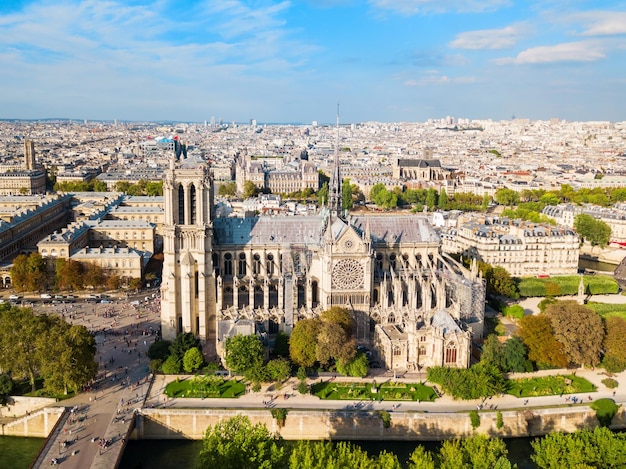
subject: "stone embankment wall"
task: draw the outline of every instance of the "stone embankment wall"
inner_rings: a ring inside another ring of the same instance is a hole
[[[34,412],[7,423],[1,425],[1,435],[6,436],[34,437],[39,438],[47,438],[50,433],[62,415],[65,409],[62,407],[49,407]]]
[[[551,409],[526,409],[518,411],[502,411],[503,427],[496,429],[496,411],[480,412],[480,426],[473,430],[468,413],[391,412],[391,425],[385,429],[379,413],[363,411],[313,411],[290,410],[282,428],[272,416],[270,410],[190,409],[142,409],[136,418],[136,427],[131,437],[138,439],[202,439],[207,428],[223,420],[239,414],[247,415],[253,424],[260,422],[266,425],[270,431],[280,433],[283,438],[289,440],[311,439],[316,440],[380,440],[416,440],[431,441],[470,436],[476,432],[505,438],[543,435],[555,431],[571,432],[585,428],[593,428],[600,425],[593,410],[585,405]],[[626,412],[621,408],[613,420],[612,428],[619,429],[626,428]]]

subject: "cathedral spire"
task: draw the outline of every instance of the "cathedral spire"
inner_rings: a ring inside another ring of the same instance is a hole
[[[329,208],[332,216],[342,216],[343,209],[342,204],[342,190],[341,185],[342,183],[339,168],[339,103],[337,104],[336,127],[336,138],[333,171],[331,175],[329,190]]]

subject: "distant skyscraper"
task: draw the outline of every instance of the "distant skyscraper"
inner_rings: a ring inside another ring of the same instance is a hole
[[[34,141],[30,140],[24,140],[24,150],[25,166],[27,170],[35,170],[35,150]]]
[[[211,127],[215,127],[216,120],[214,116],[212,116],[210,120]]]

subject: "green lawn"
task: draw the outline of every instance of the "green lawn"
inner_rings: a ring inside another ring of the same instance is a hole
[[[577,294],[581,276],[575,275],[573,276],[555,276],[547,278],[525,277],[518,279],[518,285],[519,292],[522,297],[564,296]],[[596,294],[613,294],[619,292],[619,286],[617,282],[613,277],[605,275],[597,275],[593,276],[584,276],[583,280],[585,288],[585,293]]]
[[[398,383],[390,382],[377,385],[373,383],[342,383],[331,381],[323,381],[312,386],[312,393],[321,399],[336,400],[360,400],[411,401],[433,401],[438,397],[432,387],[426,386],[419,383]]]
[[[525,378],[509,380],[507,393],[517,397],[523,397],[544,396],[566,394],[594,392],[597,388],[586,379],[573,375],[560,375],[531,378]]]
[[[595,312],[603,317],[611,317],[615,316],[620,317],[626,319],[626,304],[612,304],[593,302],[589,302],[584,305],[591,309]]]
[[[238,381],[234,379],[225,380],[219,377],[211,375],[199,376],[189,379],[172,381],[165,387],[165,393],[168,397],[175,398],[236,398],[245,394],[246,386],[243,382]]]

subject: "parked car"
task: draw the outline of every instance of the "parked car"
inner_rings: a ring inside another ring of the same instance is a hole
[[[18,300],[22,298],[22,296],[14,294],[13,294],[9,296],[9,299],[12,300]]]
[[[39,296],[43,299],[52,299],[52,296],[50,294],[46,293],[43,293]]]

